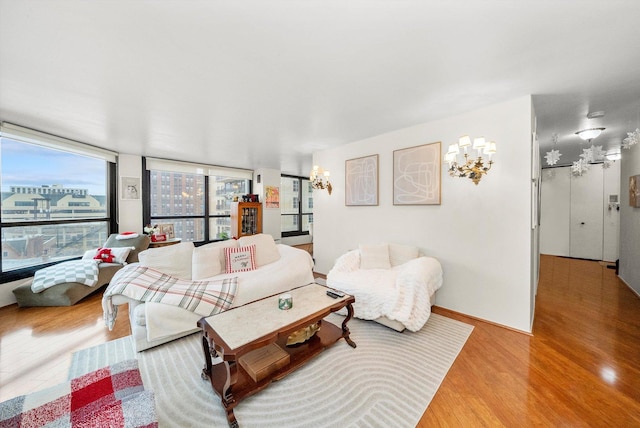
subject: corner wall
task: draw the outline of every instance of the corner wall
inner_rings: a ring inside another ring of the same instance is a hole
[[[629,207],[629,177],[640,174],[640,147],[634,145],[629,149],[622,149],[621,168],[620,195],[620,229],[619,266],[619,277],[622,279],[640,296],[640,265],[639,261],[640,249],[640,208]]]
[[[121,194],[122,190],[120,187],[122,177],[129,177],[138,178],[142,183],[142,157],[138,155],[123,154],[119,154],[117,163],[118,179],[117,183],[118,195],[118,209],[117,216],[118,230],[113,232],[120,232],[131,231],[139,233],[143,233],[143,219],[142,198],[135,200],[130,200],[122,199]]]
[[[315,153],[313,163],[331,171],[334,193],[318,192],[314,193],[314,254],[317,272],[328,273],[338,256],[362,243],[392,242],[419,246],[425,254],[438,258],[444,268],[444,284],[436,296],[436,305],[527,332],[531,332],[532,308],[532,235],[531,231],[532,113],[531,97],[527,96],[460,115],[403,129],[352,143],[333,149]],[[443,163],[441,206],[393,206],[393,150],[442,141],[442,153],[463,134],[482,136],[497,142],[498,150],[494,158],[496,162],[487,176],[476,187],[470,179],[450,178]],[[346,207],[344,189],[345,160],[379,153],[379,205],[374,207]]]
[[[273,186],[280,189],[281,185],[281,175],[280,170],[263,168],[254,171],[253,176],[253,193],[259,194],[259,200],[263,206],[263,233],[271,235],[279,244],[281,240],[281,223],[280,208],[267,208],[266,203],[266,186]]]

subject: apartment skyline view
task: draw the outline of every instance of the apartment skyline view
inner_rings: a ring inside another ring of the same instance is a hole
[[[2,199],[2,268],[3,272],[81,256],[89,249],[99,247],[108,237],[107,206],[107,170],[106,161],[5,138],[0,138],[1,163],[0,172]],[[85,218],[88,222],[76,222]],[[24,224],[33,221],[33,226]]]
[[[12,186],[21,186],[40,187],[44,185],[57,185],[67,188],[76,188],[87,189],[89,195],[105,196],[106,178],[104,160],[89,157],[15,141],[2,137],[0,145],[2,163],[0,167],[1,171],[1,189],[3,193],[10,192]]]

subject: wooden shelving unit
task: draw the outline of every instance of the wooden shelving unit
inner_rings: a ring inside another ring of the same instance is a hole
[[[231,233],[233,238],[238,238],[242,236],[247,236],[262,233],[262,204],[259,202],[232,202],[231,209]]]

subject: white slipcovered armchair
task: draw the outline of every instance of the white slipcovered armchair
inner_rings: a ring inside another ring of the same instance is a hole
[[[355,296],[354,316],[366,320],[373,320],[401,332],[406,328],[412,331],[419,331],[430,316],[434,293],[442,286],[443,274],[440,263],[434,258],[421,255],[417,247],[395,244],[381,244],[377,245],[360,245],[359,249],[350,251],[339,257],[327,276],[327,285]]]

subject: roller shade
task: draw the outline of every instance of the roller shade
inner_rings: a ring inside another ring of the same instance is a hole
[[[214,176],[222,176],[226,177],[251,180],[253,176],[253,171],[249,170],[216,166],[176,161],[146,157],[146,169],[149,170],[195,174]]]
[[[57,150],[62,150],[76,154],[104,160],[115,164],[118,153],[108,150],[53,135],[5,122],[0,125],[0,137]]]

